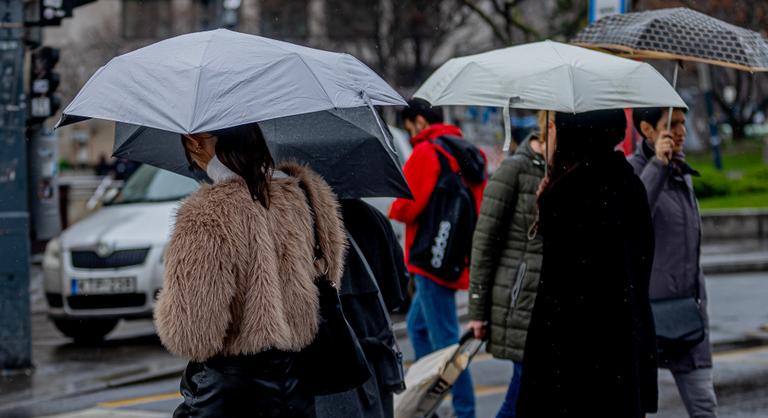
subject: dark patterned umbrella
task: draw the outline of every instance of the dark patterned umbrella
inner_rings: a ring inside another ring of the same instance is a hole
[[[687,8],[672,8],[608,16],[599,20],[581,31],[572,41],[575,45],[612,51],[629,57],[641,59],[659,59],[702,62],[751,72],[768,71],[768,40],[759,33],[741,28]]]

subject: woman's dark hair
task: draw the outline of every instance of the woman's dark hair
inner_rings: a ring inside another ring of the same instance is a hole
[[[257,123],[253,123],[209,132],[217,138],[215,150],[218,158],[226,167],[244,179],[254,201],[259,201],[265,208],[269,207],[270,201],[269,184],[274,166],[274,162],[267,146],[266,141]]]
[[[561,176],[574,166],[596,155],[612,151],[624,138],[626,127],[626,118],[623,109],[611,109],[609,110],[600,110],[574,114],[568,113],[557,113],[555,119],[557,146],[553,157],[552,168],[552,178],[555,179]]]

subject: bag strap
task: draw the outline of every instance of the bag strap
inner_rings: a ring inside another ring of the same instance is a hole
[[[440,138],[432,143],[435,147],[440,149],[434,149],[439,162],[441,169],[440,175],[444,175],[447,173],[455,173],[452,168],[448,159],[443,152],[444,152],[452,156],[454,155],[438,142]]]
[[[393,335],[394,344],[398,352],[402,352],[394,334],[394,327],[387,307],[375,275],[372,270],[367,260],[359,246],[349,232],[347,235],[351,245],[360,259],[367,273],[374,284],[377,292],[379,304],[387,322],[389,328]]]
[[[324,254],[320,245],[318,237],[319,235],[316,220],[316,214],[311,200],[309,191],[306,185],[303,181],[299,180],[298,184],[305,196],[309,209],[313,233],[313,240],[314,262],[322,261],[325,265],[327,271],[327,266],[328,264],[324,257]],[[326,270],[323,275],[327,274]]]

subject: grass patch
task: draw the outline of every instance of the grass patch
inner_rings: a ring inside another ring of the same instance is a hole
[[[724,170],[720,171],[714,168],[710,154],[696,154],[688,157],[688,162],[701,173],[701,177],[694,178],[694,186],[702,207],[710,209],[729,208],[768,207],[768,165],[763,163],[763,144],[759,141],[744,140],[725,149],[722,158]]]
[[[702,209],[723,209],[746,208],[761,208],[768,207],[768,192],[764,192],[760,193],[756,193],[736,195],[731,195],[700,199],[700,205]]]
[[[736,170],[741,170],[752,167],[764,165],[762,161],[762,155],[763,145],[759,141],[751,140],[745,140],[739,143],[731,145],[724,149],[722,153],[723,171]],[[714,169],[712,155],[710,151],[707,152],[688,155],[686,158],[691,165],[698,169],[708,167]]]

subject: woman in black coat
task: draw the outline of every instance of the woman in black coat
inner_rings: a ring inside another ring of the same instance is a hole
[[[613,150],[623,137],[626,124],[623,110],[609,110],[574,114],[557,114],[555,120],[557,144],[549,182],[540,195],[540,231],[544,240],[544,256],[538,295],[532,314],[524,356],[524,367],[517,416],[533,418],[585,417],[638,418],[656,410],[657,398],[655,335],[648,296],[648,288],[653,256],[653,227],[644,187],[622,154]]]
[[[316,397],[317,418],[390,418],[394,415],[393,396],[404,384],[399,373],[402,360],[394,348],[395,339],[380,302],[379,289],[388,313],[397,308],[403,303],[408,279],[407,272],[403,259],[403,252],[390,222],[380,211],[360,199],[340,201],[345,229],[356,242],[375,277],[371,277],[356,250],[351,245],[347,252],[344,274],[339,292],[344,313],[360,342],[372,372],[372,377],[360,387],[345,393]]]

